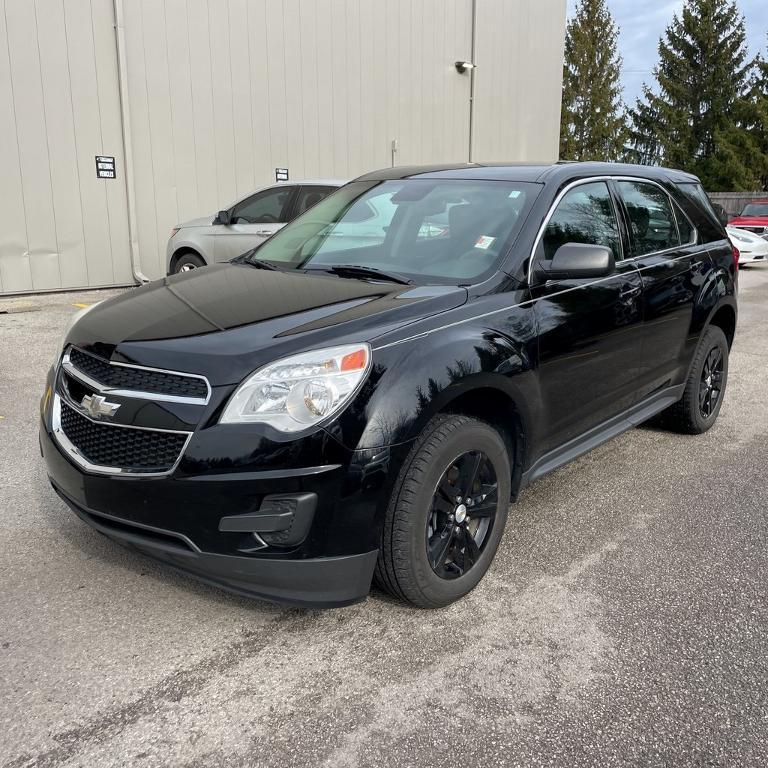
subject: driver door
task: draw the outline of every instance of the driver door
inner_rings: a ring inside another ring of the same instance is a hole
[[[215,225],[215,258],[217,262],[225,262],[261,244],[284,226],[297,189],[296,185],[283,184],[263,190],[237,203],[231,210],[231,223],[227,225]]]
[[[539,332],[539,385],[546,424],[543,452],[558,448],[628,409],[639,401],[638,367],[641,363],[642,335],[642,279],[634,262],[625,259],[626,234],[620,225],[617,202],[607,181],[592,181],[575,186],[564,195],[546,224],[535,254],[531,289]],[[567,243],[585,243],[609,247],[614,254],[615,266],[612,274],[598,279],[547,280],[545,276],[537,278],[536,264],[542,260],[551,260],[558,248]]]

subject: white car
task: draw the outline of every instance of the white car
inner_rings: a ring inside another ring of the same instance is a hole
[[[325,179],[277,183],[260,189],[237,201],[217,214],[188,221],[173,228],[167,247],[166,271],[169,275],[220,262],[225,262],[259,245],[290,221],[319,202],[345,184],[345,180]]]
[[[740,265],[760,261],[768,261],[768,240],[758,235],[746,230],[729,226],[725,228],[732,243],[738,250],[740,255],[739,262]]]

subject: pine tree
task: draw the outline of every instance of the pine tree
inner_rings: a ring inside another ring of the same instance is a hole
[[[758,54],[754,62],[753,73],[750,85],[750,105],[752,109],[750,124],[750,132],[756,156],[756,162],[759,166],[758,171],[760,179],[760,189],[768,191],[768,59]]]
[[[580,0],[574,17],[569,21],[566,34],[562,100],[560,157],[571,160],[616,160],[623,157],[626,134],[625,112],[622,100],[620,79],[622,60],[617,49],[619,31],[604,0]]]
[[[753,164],[754,140],[744,124],[749,121],[748,81],[751,64],[747,59],[745,22],[734,0],[686,0],[680,16],[676,14],[659,42],[659,62],[654,70],[656,88],[644,85],[643,95],[632,112],[632,144],[643,162],[664,164],[690,171],[698,175],[709,190],[733,191],[754,188],[758,178]]]

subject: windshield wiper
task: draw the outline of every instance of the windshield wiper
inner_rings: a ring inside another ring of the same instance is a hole
[[[412,285],[413,281],[397,273],[378,269],[361,265],[346,264],[330,265],[322,270],[336,274],[343,277],[366,277],[406,285]]]
[[[274,264],[265,260],[254,258],[257,249],[252,249],[231,260],[234,263],[246,264],[255,268],[273,271],[279,271],[280,268]]]

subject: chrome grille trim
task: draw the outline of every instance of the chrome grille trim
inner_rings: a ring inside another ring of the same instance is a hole
[[[111,361],[96,356],[77,347],[78,352],[94,358],[105,364],[113,366],[170,375],[185,378],[200,380],[205,384],[207,393],[205,398],[166,394],[146,391],[121,389],[108,386],[90,377],[75,366],[70,359],[70,347],[62,355],[61,366],[70,375],[101,394],[108,394],[131,398],[152,400],[162,402],[173,402],[196,405],[207,405],[211,395],[211,387],[207,378],[201,375]]]
[[[62,395],[54,391],[51,415],[51,423],[53,435],[60,447],[68,458],[86,471],[98,474],[121,475],[136,477],[160,477],[172,474],[177,468],[186,452],[193,433],[175,430],[154,429],[145,427],[135,427],[130,425],[116,424],[93,419],[69,398],[66,398],[66,404],[84,418],[95,424],[120,429],[127,429],[143,431],[172,433],[187,436],[175,462],[169,469],[158,472],[147,472],[121,467],[116,467],[94,464],[86,458],[64,433],[61,422],[61,409]]]

